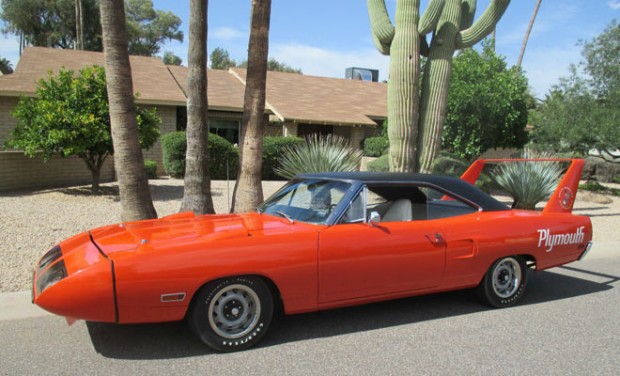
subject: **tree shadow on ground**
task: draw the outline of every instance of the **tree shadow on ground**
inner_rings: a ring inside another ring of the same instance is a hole
[[[304,340],[330,337],[391,327],[482,312],[490,309],[478,303],[473,289],[415,297],[359,306],[305,314],[277,317],[272,324],[269,334],[258,346],[266,347]],[[97,352],[106,357],[125,359],[166,359],[215,354],[194,337],[183,321],[163,324],[122,325],[91,323],[87,324],[90,337]],[[586,279],[545,271],[537,273],[529,272],[528,288],[521,305],[531,305],[576,297],[605,291],[613,288],[612,284],[619,281],[620,277],[596,273],[581,269],[562,267],[585,278],[593,277],[605,278],[605,282],[594,282]]]

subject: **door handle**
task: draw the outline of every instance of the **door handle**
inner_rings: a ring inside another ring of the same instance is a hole
[[[429,234],[425,235],[428,240],[433,244],[438,245],[444,245],[447,243],[441,233],[435,233],[433,234]]]

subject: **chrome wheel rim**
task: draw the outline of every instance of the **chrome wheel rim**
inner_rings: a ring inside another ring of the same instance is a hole
[[[516,259],[512,258],[506,258],[497,264],[493,272],[493,290],[496,295],[502,298],[508,298],[514,295],[518,290],[521,280],[522,274],[520,265]]]
[[[215,333],[220,336],[227,339],[235,339],[240,338],[250,333],[256,326],[261,313],[261,308],[260,301],[257,294],[250,287],[243,285],[237,284],[224,287],[224,288],[217,292],[208,307],[208,316],[210,326]]]

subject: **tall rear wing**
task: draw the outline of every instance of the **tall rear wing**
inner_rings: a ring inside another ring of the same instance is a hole
[[[511,162],[570,162],[569,166],[543,210],[544,213],[571,213],[572,211],[582,171],[585,163],[583,159],[479,159],[472,164],[460,178],[472,184],[476,182],[485,165],[493,163],[493,164]]]

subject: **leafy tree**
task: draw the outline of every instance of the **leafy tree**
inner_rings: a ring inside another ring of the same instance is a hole
[[[441,146],[462,158],[469,159],[478,156],[490,148],[512,147],[521,148],[527,141],[527,134],[525,130],[527,123],[529,95],[527,91],[527,80],[520,69],[516,67],[508,69],[503,58],[495,55],[490,42],[483,44],[482,54],[471,48],[462,52],[454,59],[448,99],[448,108]]]
[[[227,70],[232,67],[236,67],[237,63],[232,59],[230,57],[228,51],[220,47],[216,47],[212,52],[210,56],[210,60],[211,64],[210,68],[213,69],[223,70]]]
[[[171,12],[167,11],[155,10],[151,0],[125,0],[125,10],[127,17],[127,30],[129,54],[134,55],[153,56],[159,53],[161,49],[161,44],[166,40],[172,40],[183,41],[183,32],[179,30],[181,19]]]
[[[114,148],[112,143],[105,73],[103,67],[95,67],[83,69],[76,75],[71,70],[61,70],[57,76],[49,75],[47,79],[40,79],[35,98],[22,97],[13,114],[19,122],[5,146],[22,149],[26,155],[33,157],[40,155],[46,162],[54,154],[65,156],[75,155],[83,159],[92,176],[92,192],[97,193],[99,186],[100,169],[108,156],[114,154]],[[140,147],[145,148],[152,146],[159,136],[158,125],[160,121],[155,111],[137,108],[137,120],[140,131]]]
[[[174,65],[179,66],[183,63],[181,58],[170,51],[166,51],[163,56],[163,60],[164,64],[169,65]]]
[[[114,149],[116,154],[115,160],[121,203],[121,220],[128,221],[156,218],[157,214],[153,204],[146,173],[144,166],[144,160],[139,141],[139,132],[134,104],[132,80],[127,44],[128,44],[124,9],[122,0],[100,0],[100,9],[103,34],[103,42],[105,50],[105,67],[108,78],[107,90],[110,110],[110,124]]]
[[[4,58],[0,58],[0,72],[2,72],[2,74],[9,74],[13,73],[13,68],[11,63],[8,59]]]
[[[575,152],[584,156],[592,147],[601,150],[620,147],[620,74],[620,25],[614,19],[602,34],[587,42],[581,42],[583,59],[578,66],[571,66],[569,76],[561,78],[559,83],[555,85],[535,111],[530,115],[534,127],[531,141],[539,147],[544,147],[559,151]]]
[[[82,26],[82,41],[83,49],[93,51],[102,51],[102,33],[98,0],[82,0],[78,3],[74,0],[0,0],[2,7],[0,17],[5,23],[5,27],[1,30],[6,33],[23,34],[27,45],[64,48],[80,48],[80,39],[77,31]],[[179,29],[182,20],[173,13],[154,9],[152,0],[126,0],[125,5],[128,36],[129,53],[135,55],[155,56],[160,52],[162,43],[167,40],[174,40],[183,41],[183,33]],[[80,23],[76,11],[76,4],[80,4],[81,19],[89,21]]]
[[[248,66],[248,60],[243,60],[242,62],[238,63],[230,57],[228,51],[220,47],[218,47],[212,51],[210,58],[211,64],[210,69],[216,69],[227,70],[232,67],[247,68]],[[279,61],[274,58],[269,58],[267,62],[267,71],[272,71],[294,73],[302,73],[301,69],[294,68],[285,63]]]
[[[264,111],[265,107],[268,48],[271,8],[271,0],[252,0],[251,27],[248,51],[248,64],[244,100],[244,108],[241,139],[240,144],[240,153],[239,168],[233,194],[231,212],[245,212],[253,210],[263,201],[262,181],[261,177],[262,163],[262,146],[265,123]]]
[[[267,70],[272,71],[290,73],[296,73],[300,74],[302,73],[301,69],[294,68],[285,63],[277,61],[275,58],[269,58],[267,65]],[[247,61],[244,61],[239,64],[239,67],[243,68],[247,68]]]
[[[76,29],[76,5],[75,0],[1,0],[1,6],[0,18],[4,21],[5,25],[2,31],[6,33],[23,34],[26,44],[35,46],[69,48],[74,48],[77,40]],[[82,18],[90,21],[83,24],[84,49],[98,51],[102,50],[101,39],[101,30],[97,0],[81,0]]]
[[[208,1],[202,0],[190,0],[190,21],[188,55],[189,61],[187,115],[187,138],[186,165],[184,183],[184,193],[180,211],[192,211],[197,214],[215,213],[211,193],[211,180],[209,170],[209,162],[208,143],[209,139],[208,118],[207,73],[207,23]]]

